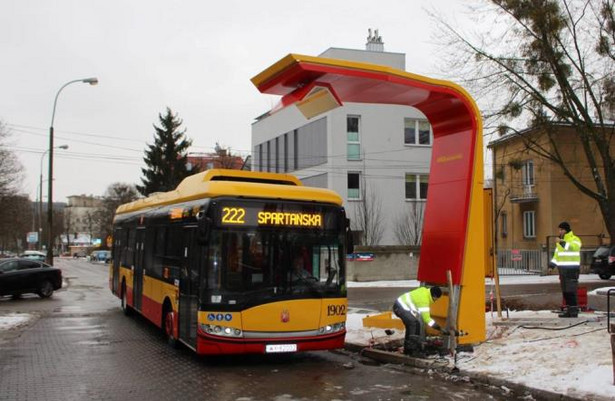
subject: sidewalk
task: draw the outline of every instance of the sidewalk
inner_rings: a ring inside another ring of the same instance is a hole
[[[517,311],[509,313],[508,319],[500,320],[490,313],[486,313],[487,327],[487,341],[475,346],[473,353],[458,352],[456,364],[452,357],[441,357],[435,356],[424,359],[411,358],[403,355],[397,347],[403,342],[403,330],[387,335],[383,329],[362,328],[362,319],[369,313],[352,313],[348,316],[346,346],[354,351],[363,350],[363,355],[388,363],[397,363],[435,370],[449,375],[457,367],[458,375],[479,382],[513,390],[519,393],[527,392],[541,399],[596,400],[615,400],[615,387],[613,383],[613,363],[609,335],[606,328],[606,313],[581,313],[577,319],[562,319],[550,311]]]

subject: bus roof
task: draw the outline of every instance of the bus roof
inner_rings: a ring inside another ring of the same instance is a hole
[[[155,207],[205,198],[212,198],[228,196],[234,196],[248,198],[312,201],[342,205],[342,198],[332,190],[304,186],[297,177],[287,174],[220,169],[212,169],[204,172],[195,174],[186,178],[172,191],[153,194],[145,198],[121,205],[116,209],[116,214],[122,214]]]

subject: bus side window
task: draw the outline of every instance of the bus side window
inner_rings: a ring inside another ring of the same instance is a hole
[[[130,267],[134,265],[134,258],[135,252],[134,252],[136,244],[136,229],[127,229],[128,239],[125,246],[124,265]]]
[[[123,233],[122,237],[120,241],[121,257],[121,262],[122,266],[129,267],[132,265],[129,262],[128,253],[129,255],[129,246],[130,246],[128,242],[129,234],[131,230],[130,229],[126,229]]]
[[[153,270],[157,272],[159,270],[162,274],[164,261],[163,262],[165,246],[166,238],[166,226],[156,226],[154,236],[155,236],[154,241],[152,252],[153,256]]]
[[[162,277],[162,266],[157,266],[154,262],[154,257],[153,253],[156,236],[156,231],[154,227],[147,227],[146,229],[144,250],[145,248],[144,257],[144,265],[147,271],[152,271],[156,277]]]
[[[119,229],[115,229],[113,236],[113,246],[112,253],[114,261],[113,262],[115,267],[119,267],[121,263],[122,258],[121,260],[123,242],[122,238],[125,231],[118,228]]]

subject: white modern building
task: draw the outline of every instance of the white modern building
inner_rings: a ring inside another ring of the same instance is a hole
[[[419,244],[426,193],[433,138],[429,122],[421,112],[414,108],[406,106],[374,104],[344,103],[344,105],[308,120],[293,106],[258,116],[252,126],[253,170],[295,174],[307,185],[332,189],[341,195],[352,227],[363,244],[380,245]],[[371,63],[405,70],[405,54],[385,52],[381,37],[370,32],[365,50],[330,48],[319,56],[324,57]]]

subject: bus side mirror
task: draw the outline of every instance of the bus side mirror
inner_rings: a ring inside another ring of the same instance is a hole
[[[212,220],[208,217],[203,217],[198,227],[197,240],[199,244],[203,245],[208,243],[211,231]]]
[[[354,253],[354,242],[352,232],[350,226],[350,221],[347,217],[346,220],[346,254],[350,254]]]

